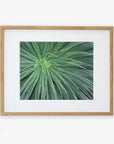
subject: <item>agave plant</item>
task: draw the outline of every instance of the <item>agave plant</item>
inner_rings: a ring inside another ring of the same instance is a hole
[[[91,42],[20,42],[20,99],[23,100],[89,100],[93,99],[93,43]]]

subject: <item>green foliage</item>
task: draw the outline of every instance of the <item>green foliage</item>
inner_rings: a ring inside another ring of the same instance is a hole
[[[23,100],[84,100],[93,99],[93,43],[91,42],[20,42],[20,98]]]

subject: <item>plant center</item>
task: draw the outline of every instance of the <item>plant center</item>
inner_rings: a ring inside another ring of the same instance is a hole
[[[48,61],[44,58],[42,59],[38,62],[38,67],[40,67],[41,68],[43,72],[47,70],[51,65],[49,61]]]

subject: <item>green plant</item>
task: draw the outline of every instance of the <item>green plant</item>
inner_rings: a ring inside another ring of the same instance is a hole
[[[23,100],[78,100],[76,99],[81,100],[93,99],[93,43],[91,42],[20,42],[20,98]]]

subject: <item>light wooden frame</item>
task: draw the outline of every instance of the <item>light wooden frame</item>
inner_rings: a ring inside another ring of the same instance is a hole
[[[1,45],[0,51],[1,49],[1,115],[113,115],[113,27],[109,26],[0,26],[1,38],[0,43],[1,41],[0,47]],[[109,30],[110,32],[110,112],[5,112],[4,109],[4,30],[6,30],[7,29],[16,29],[31,30],[29,29],[36,30]]]

